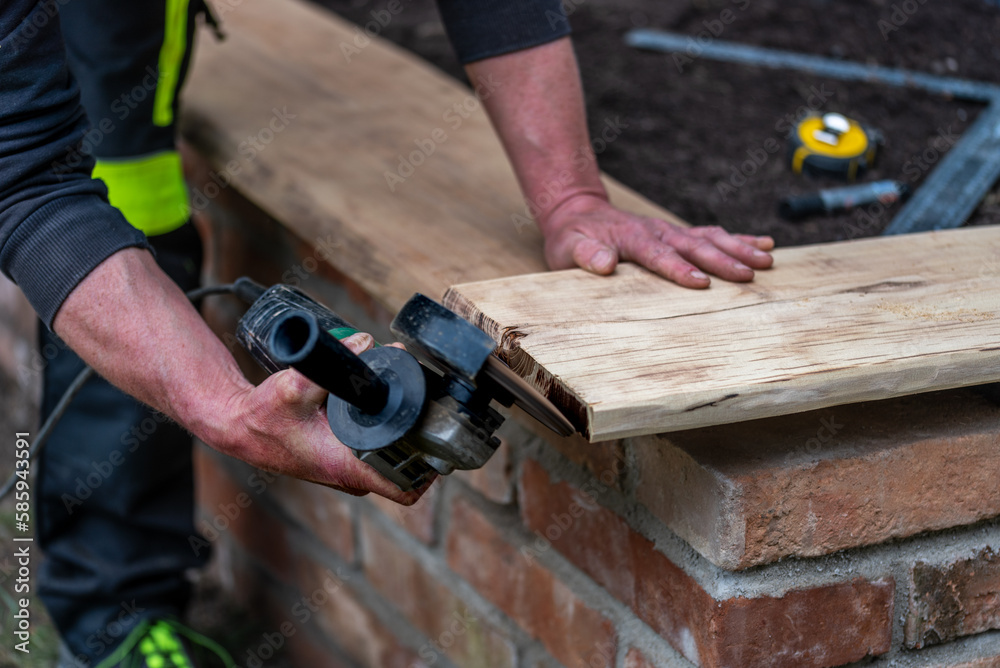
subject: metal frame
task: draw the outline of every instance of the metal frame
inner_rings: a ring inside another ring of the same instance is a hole
[[[900,210],[883,233],[889,235],[959,227],[964,223],[1000,177],[1000,86],[986,83],[936,75],[896,68],[890,68],[717,40],[695,42],[692,36],[651,29],[635,29],[625,35],[626,44],[638,48],[684,54],[696,45],[698,57],[720,61],[779,69],[793,69],[831,78],[918,89],[948,97],[984,103],[988,106],[927,177],[915,194]]]

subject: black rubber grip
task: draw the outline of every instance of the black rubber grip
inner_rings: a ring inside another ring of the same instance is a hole
[[[331,393],[371,416],[380,413],[386,405],[389,393],[389,386],[357,356],[338,340],[320,327],[315,316],[306,310],[294,310],[283,315],[275,322],[269,344],[271,356],[280,364],[292,367]]]

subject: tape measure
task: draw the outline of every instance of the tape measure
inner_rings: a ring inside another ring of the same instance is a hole
[[[809,115],[793,127],[788,139],[788,157],[791,169],[798,174],[804,173],[813,176],[832,176],[853,182],[874,164],[878,149],[883,141],[881,133],[876,130],[864,127],[856,121],[835,112],[822,115]]]

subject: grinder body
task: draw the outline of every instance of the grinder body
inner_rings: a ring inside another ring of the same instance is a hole
[[[393,321],[392,331],[408,349],[378,346],[356,356],[338,340],[357,332],[349,323],[296,288],[280,284],[263,291],[240,320],[235,336],[261,366],[272,373],[291,366],[328,390],[327,417],[333,433],[359,457],[404,491],[421,487],[435,475],[482,467],[500,444],[494,433],[505,419],[490,403],[510,406],[514,398],[482,374],[495,345],[490,337],[442,306],[419,294],[408,302]]]

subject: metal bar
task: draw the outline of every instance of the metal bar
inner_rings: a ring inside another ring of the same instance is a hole
[[[837,79],[878,83],[902,87],[918,88],[941,95],[979,102],[990,102],[1000,97],[1000,86],[950,77],[943,77],[915,71],[836,60],[824,57],[753,46],[718,40],[706,41],[687,35],[652,29],[633,29],[625,35],[625,43],[636,48],[685,53],[693,58],[704,57],[714,60],[784,69],[795,69]]]
[[[1000,99],[985,109],[977,119],[948,152],[908,202],[906,202],[882,234],[889,235],[959,227],[965,222],[1000,177]]]
[[[832,78],[920,89],[945,96],[989,104],[974,124],[964,133],[894,218],[883,234],[889,235],[959,227],[965,222],[1000,176],[1000,85],[939,76],[908,70],[840,61],[822,57],[721,41],[698,41],[691,36],[650,29],[637,29],[626,33],[625,42],[632,47],[688,54],[691,58],[704,57],[714,60],[782,69],[794,69]]]

